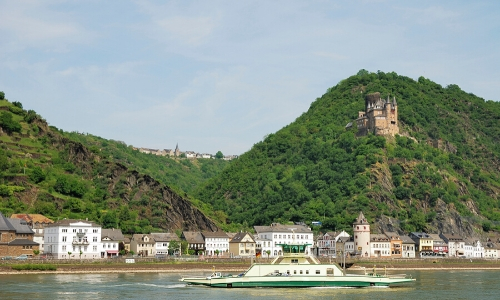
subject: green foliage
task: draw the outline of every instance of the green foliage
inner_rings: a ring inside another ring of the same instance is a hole
[[[421,76],[418,81],[393,73],[372,73],[361,69],[357,75],[349,77],[328,90],[326,94],[312,103],[308,111],[278,132],[270,134],[221,173],[196,191],[196,197],[209,204],[213,210],[225,213],[228,228],[246,221],[250,225],[267,225],[273,222],[302,221],[308,223],[314,220],[322,220],[324,229],[348,228],[361,209],[369,219],[375,219],[383,214],[397,216],[401,219],[403,229],[409,231],[426,230],[428,223],[436,222],[435,208],[439,201],[451,204],[464,216],[470,213],[464,203],[468,199],[474,199],[483,215],[493,221],[500,221],[500,200],[493,191],[499,189],[500,145],[500,104],[465,93],[455,86],[443,87]],[[401,135],[389,139],[379,136],[356,137],[356,128],[347,131],[344,126],[358,117],[358,112],[364,110],[365,94],[380,91],[382,98],[395,96],[398,102]],[[462,199],[458,196],[465,191],[467,195]]]
[[[221,151],[217,151],[216,155],[215,153],[215,158],[220,159],[222,159],[224,156],[222,152]]]
[[[5,98],[5,93],[2,91],[0,91],[0,100],[4,100]]]
[[[4,131],[5,131],[10,134],[16,132],[21,132],[22,127],[20,123],[13,119],[12,113],[4,111],[0,113],[0,127],[2,127]]]
[[[39,183],[46,179],[46,175],[42,168],[38,166],[35,166],[31,171],[29,175],[30,180],[35,183]]]
[[[56,271],[57,269],[58,268],[54,265],[50,264],[19,264],[17,265],[13,265],[10,267],[14,270],[22,271],[23,270],[31,270],[50,271]]]
[[[13,104],[13,105],[18,108],[23,109],[23,106],[21,102],[15,101],[11,103]]]

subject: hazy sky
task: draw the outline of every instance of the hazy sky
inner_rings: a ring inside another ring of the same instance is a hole
[[[26,109],[32,109],[43,116],[50,124],[68,131],[86,132],[105,138],[123,141],[129,145],[152,148],[174,148],[177,142],[182,152],[187,150],[206,153],[242,154],[268,134],[276,131],[290,123],[307,110],[312,102],[341,80],[355,74],[360,70],[393,72],[416,79],[421,75],[442,85],[457,84],[464,90],[486,99],[500,100],[500,1],[292,1],[124,1],[0,1],[0,89],[10,101],[20,101]]]

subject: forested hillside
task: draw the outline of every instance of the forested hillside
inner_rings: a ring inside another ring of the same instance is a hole
[[[229,162],[221,160],[203,159],[198,160],[176,159],[140,153],[121,142],[107,140],[91,135],[76,133],[69,133],[48,125],[42,117],[32,110],[24,110],[21,102],[7,102],[1,92],[0,103],[0,196],[0,211],[5,215],[16,213],[39,213],[55,220],[65,218],[83,219],[87,218],[102,224],[106,228],[121,228],[124,233],[132,233],[174,230],[217,230],[217,221],[210,210],[204,209],[204,204],[189,199],[188,195],[193,188],[220,172]]]
[[[270,134],[221,173],[197,191],[197,197],[210,205],[218,214],[227,216],[227,222],[267,225],[272,222],[303,221],[323,221],[323,229],[348,229],[361,209],[372,223],[378,220],[380,228],[409,232],[417,230],[437,231],[471,234],[483,230],[500,229],[500,103],[483,99],[463,91],[456,85],[442,86],[422,77],[417,80],[391,73],[362,71],[340,82],[311,104],[310,109],[293,122],[276,133]],[[397,97],[401,133],[395,137],[370,136],[356,137],[356,128],[346,129],[346,124],[353,122],[364,109],[365,94],[380,91],[382,98]]]

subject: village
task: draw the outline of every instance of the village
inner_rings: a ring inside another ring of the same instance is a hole
[[[280,244],[300,244],[306,246],[306,251],[319,257],[356,257],[361,259],[436,258],[498,259],[500,248],[490,239],[482,241],[456,235],[442,234],[430,234],[422,232],[412,232],[407,235],[401,235],[395,232],[371,233],[370,225],[361,211],[352,228],[352,235],[343,230],[339,232],[314,233],[306,224],[287,225],[276,223],[266,226],[254,226],[255,233],[246,232],[230,233],[219,231],[215,232],[201,231],[184,231],[179,235],[175,233],[159,233],[124,235],[120,229],[105,229],[94,222],[86,220],[60,220],[55,222],[39,214],[14,214],[9,219],[0,212],[0,256],[2,260],[39,258],[62,259],[106,259],[129,255],[150,258],[159,258],[184,254],[201,257],[246,258],[264,257],[273,258],[282,254]]]

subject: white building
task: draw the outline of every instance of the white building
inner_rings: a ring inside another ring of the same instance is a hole
[[[370,257],[385,258],[391,257],[391,241],[389,237],[388,237],[384,234],[371,234],[370,239],[370,251],[371,249]]]
[[[120,229],[116,229],[112,228],[113,229],[101,229],[101,236],[102,248],[101,257],[104,258],[110,258],[118,256],[120,248],[120,243],[124,243],[124,237]]]
[[[472,257],[475,258],[484,258],[485,256],[485,252],[484,248],[479,240],[478,240],[474,243],[473,244],[473,252]]]
[[[101,240],[101,226],[89,221],[77,220],[63,220],[46,226],[44,232],[44,253],[51,255],[55,258],[60,259],[97,259],[101,258],[102,245]]]
[[[473,252],[474,254],[473,248],[474,248],[472,244],[470,244],[466,243],[464,246],[464,256],[467,258],[472,258],[473,256]]]
[[[227,256],[229,251],[229,236],[225,232],[221,231],[212,232],[208,231],[203,231],[202,234],[204,238],[205,242],[205,255],[210,256]]]
[[[257,233],[258,238],[263,240],[270,241],[271,246],[265,249],[271,251],[270,257],[275,257],[281,254],[282,248],[278,244],[288,243],[289,244],[293,243],[304,244],[308,244],[306,248],[306,253],[312,253],[312,248],[314,244],[313,233],[310,228],[304,225],[283,225],[279,223],[272,223],[271,226],[254,226],[254,228]]]
[[[415,241],[414,241],[408,236],[404,235],[400,236],[400,237],[402,241],[402,258],[415,258]]]
[[[151,233],[152,236],[155,242],[155,246],[156,256],[165,256],[169,254],[170,243],[173,241],[177,242],[180,246],[180,238],[174,233]],[[171,249],[172,254],[178,253],[180,249]]]
[[[452,234],[440,234],[440,236],[444,241],[444,242],[448,244],[448,256],[451,257],[460,257],[465,256],[465,241],[460,236]]]
[[[317,244],[317,255],[320,256],[329,256],[336,257],[336,242],[337,242],[339,238],[344,237],[351,237],[350,236],[347,232],[343,231],[339,232],[328,232],[323,235],[318,237]]]

